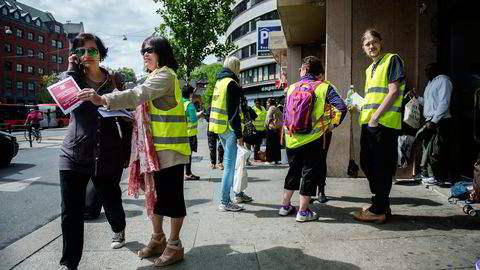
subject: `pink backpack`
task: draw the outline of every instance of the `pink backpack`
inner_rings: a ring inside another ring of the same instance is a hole
[[[290,136],[293,134],[309,134],[312,130],[312,114],[315,102],[315,90],[323,81],[315,81],[303,80],[295,84],[295,90],[287,97],[286,104],[284,111],[284,124],[287,129]]]

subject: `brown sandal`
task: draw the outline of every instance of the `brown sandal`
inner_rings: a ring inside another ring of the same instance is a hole
[[[184,249],[180,241],[177,245],[171,244],[170,240],[169,242],[168,240],[167,246],[165,250],[166,251],[170,249],[174,251],[173,255],[165,255],[165,251],[160,257],[156,259],[155,258],[154,265],[157,267],[161,267],[170,265],[175,263],[184,259]]]
[[[138,256],[142,258],[149,257],[155,255],[162,254],[166,248],[167,244],[165,234],[161,233],[163,234],[152,234],[152,237],[150,241],[147,246],[138,251]]]

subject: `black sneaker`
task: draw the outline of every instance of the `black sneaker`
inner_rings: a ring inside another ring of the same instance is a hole
[[[112,238],[111,248],[114,249],[118,249],[124,246],[125,244],[125,230],[120,231],[122,232],[114,233],[114,235]]]

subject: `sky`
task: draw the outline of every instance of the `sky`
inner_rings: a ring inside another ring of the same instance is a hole
[[[98,35],[109,49],[107,57],[101,65],[107,66],[114,69],[121,67],[129,67],[133,68],[137,76],[144,74],[143,67],[143,62],[140,52],[141,45],[144,39],[153,34],[154,28],[160,24],[162,20],[160,16],[155,12],[162,6],[152,0],[85,0],[81,1],[77,0],[17,0],[22,3],[43,11],[48,11],[53,14],[56,20],[62,23],[69,21],[73,23],[83,22],[85,32],[90,32]],[[203,62],[210,63],[215,62],[215,57],[210,56]],[[123,34],[128,38],[125,42],[123,39]]]

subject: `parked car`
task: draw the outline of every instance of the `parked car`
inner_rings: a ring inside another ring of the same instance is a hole
[[[13,158],[17,155],[19,148],[16,138],[8,133],[0,131],[0,152],[3,154],[0,154],[0,167],[8,166]]]

